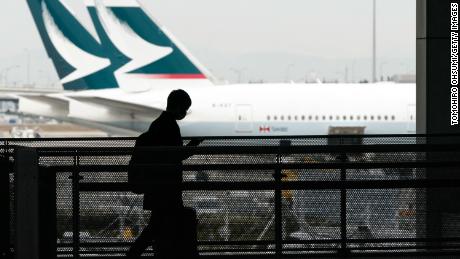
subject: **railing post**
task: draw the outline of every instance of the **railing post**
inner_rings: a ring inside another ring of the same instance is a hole
[[[349,252],[347,246],[347,192],[346,188],[342,186],[340,189],[340,198],[341,204],[340,208],[341,208],[340,214],[341,224],[341,236],[340,255],[343,256],[347,256]],[[341,168],[340,177],[341,183],[344,184],[345,183],[347,179],[346,170],[346,166],[345,164],[348,160],[346,153],[341,153],[338,158],[341,164]]]
[[[0,258],[7,258],[10,250],[10,203],[10,185],[9,174],[10,174],[8,150],[7,146],[8,142],[5,139],[2,148],[1,146],[2,151],[0,159],[0,187],[0,208],[5,211],[4,216],[6,215],[6,220],[2,221],[0,237]]]
[[[15,218],[16,228],[15,247],[14,247],[16,259],[36,259],[40,258],[39,214],[39,172],[37,151],[33,148],[23,147],[15,148],[15,193],[16,211]]]
[[[281,186],[284,175],[282,172],[282,162],[283,148],[288,148],[291,144],[290,140],[280,140],[279,150],[276,159],[276,166],[274,175],[275,183],[275,252],[276,258],[282,258],[283,250],[283,219],[282,190]]]
[[[282,178],[281,169],[281,152],[278,152],[276,159],[276,166],[274,174],[275,186],[275,202],[274,206],[275,210],[275,252],[276,258],[281,258],[282,254],[282,247],[283,243],[282,238],[282,211],[281,182]]]
[[[73,240],[73,258],[80,258],[80,213],[80,181],[82,178],[79,172],[79,162],[80,158],[77,150],[76,149],[73,160],[74,164],[74,169],[71,176],[72,182],[72,204],[73,212],[72,216],[73,222],[73,232],[72,236]]]

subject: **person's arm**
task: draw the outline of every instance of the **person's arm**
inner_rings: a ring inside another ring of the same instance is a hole
[[[188,144],[184,146],[188,147],[192,147],[197,146],[201,143],[203,142],[204,138],[192,138]],[[190,152],[185,152],[182,157],[182,160],[184,160],[192,156],[194,154]]]
[[[192,138],[188,144],[186,145],[187,147],[192,146],[197,146],[203,142],[204,140],[204,138]]]

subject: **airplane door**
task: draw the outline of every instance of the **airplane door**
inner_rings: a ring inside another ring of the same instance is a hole
[[[409,104],[407,110],[407,120],[408,124],[407,125],[407,129],[408,133],[416,133],[416,108],[415,104]]]
[[[252,113],[252,106],[250,105],[243,105],[239,104],[241,105],[236,105],[236,126],[235,131],[238,133],[252,133],[253,124]]]

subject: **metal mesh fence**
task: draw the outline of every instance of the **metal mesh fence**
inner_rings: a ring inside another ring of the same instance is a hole
[[[186,152],[195,154],[183,162],[185,189],[182,194],[184,205],[195,209],[199,218],[198,229],[199,249],[202,254],[216,255],[235,254],[296,254],[384,252],[426,251],[430,248],[456,248],[460,241],[460,211],[453,200],[445,206],[427,201],[427,194],[434,202],[446,196],[459,195],[460,189],[456,181],[460,164],[460,135],[444,136],[404,135],[372,136],[322,136],[267,138],[208,138],[198,148],[147,148],[152,154]],[[37,148],[40,166],[50,169],[56,174],[56,218],[58,255],[121,256],[138,236],[149,220],[150,212],[142,209],[143,196],[132,193],[127,187],[127,170],[135,138],[102,138],[96,139],[64,139],[0,140],[2,158],[12,163],[8,168],[10,192],[10,241],[14,240],[15,222],[14,197],[14,147],[25,146]],[[439,231],[432,231],[428,225],[434,219],[439,219]],[[75,244],[74,234],[79,234],[79,245]],[[76,175],[81,176],[81,180],[74,181]],[[158,170],[152,164],[152,171]],[[154,253],[150,247],[147,253]]]

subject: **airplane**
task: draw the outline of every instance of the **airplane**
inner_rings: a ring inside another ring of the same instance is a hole
[[[137,0],[80,0],[89,24],[77,14],[67,0],[26,0],[47,52],[53,62],[64,89],[61,93],[31,94],[20,94],[20,112],[76,121],[90,125],[118,129],[131,136],[146,130],[153,119],[165,109],[167,96],[173,89],[183,89],[189,93],[192,99],[192,106],[186,118],[179,122],[182,135],[186,137],[201,136],[237,136],[324,135],[330,133],[332,128],[358,128],[365,134],[384,134],[415,133],[415,84],[397,84],[392,82],[365,84],[320,83],[316,84],[268,83],[252,84],[219,84],[209,71],[194,58],[167,29],[155,20]]]

